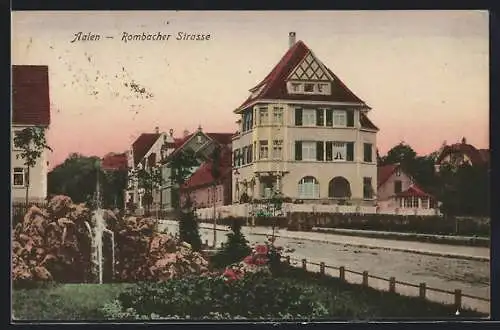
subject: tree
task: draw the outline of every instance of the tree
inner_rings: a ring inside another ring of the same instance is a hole
[[[150,212],[153,201],[153,194],[154,190],[160,188],[163,183],[163,178],[159,167],[153,167],[148,170],[143,168],[137,169],[134,174],[137,180],[138,184],[138,188],[144,190],[143,201],[147,208],[147,212]]]
[[[55,167],[48,175],[48,190],[49,194],[61,194],[69,196],[75,203],[90,202],[96,192],[97,175],[99,174],[100,184],[102,188],[104,200],[104,207],[109,207],[114,205],[114,196],[125,189],[125,184],[118,179],[114,179],[115,176],[119,176],[124,174],[112,174],[105,173],[95,164],[101,159],[96,156],[86,156],[76,153],[72,153],[63,163]]]
[[[30,169],[36,166],[38,160],[42,155],[45,150],[53,150],[47,145],[45,134],[45,129],[41,127],[28,127],[16,133],[14,140],[14,146],[22,151],[16,155],[16,158],[22,158],[26,167],[25,183],[26,193],[25,199],[27,205],[29,200],[30,174]]]
[[[197,217],[192,203],[189,191],[187,190],[181,190],[182,186],[193,172],[193,168],[199,166],[199,162],[196,157],[193,151],[188,150],[186,151],[182,151],[171,159],[167,166],[170,168],[171,172],[170,178],[174,186],[174,190],[178,195],[175,200],[177,204],[176,206],[179,216],[179,235],[181,240],[190,244],[195,252],[201,250],[201,239],[199,233]],[[184,192],[184,202],[182,202],[181,195],[182,191]]]
[[[121,209],[125,208],[124,192],[127,187],[128,175],[128,171],[125,169],[121,170],[111,170],[105,171],[103,181],[103,203],[105,208],[117,208]]]
[[[416,156],[416,152],[409,145],[404,142],[400,142],[400,143],[389,150],[386,156],[382,158],[383,165],[400,163],[403,166],[410,163],[414,160]]]
[[[221,268],[231,264],[237,262],[241,261],[242,259],[250,254],[252,250],[250,246],[248,241],[244,236],[241,231],[242,226],[241,222],[234,218],[231,225],[231,231],[227,235],[227,242],[221,250],[213,257],[212,262],[216,268]]]

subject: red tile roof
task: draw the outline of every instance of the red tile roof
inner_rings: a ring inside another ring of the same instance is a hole
[[[207,161],[201,165],[198,169],[186,182],[183,186],[183,188],[191,189],[203,186],[210,184],[214,181],[211,171],[212,167],[212,161]],[[232,168],[231,165],[232,156],[230,148],[223,148],[221,155],[221,162],[220,166],[221,170],[221,179],[227,178],[228,175],[231,175]]]
[[[469,144],[461,142],[463,143],[457,143],[450,145],[445,146],[436,161],[436,164],[441,164],[445,157],[452,154],[457,154],[457,153],[465,155],[470,159],[473,165],[479,165],[489,161],[489,150],[483,149],[478,150],[473,146]]]
[[[379,129],[378,127],[374,125],[372,121],[368,118],[366,114],[362,113],[360,113],[360,123],[362,128],[364,128],[378,131]]]
[[[399,164],[387,164],[389,165],[378,166],[377,171],[377,183],[378,181],[377,187],[381,186],[389,179],[399,166]]]
[[[136,140],[132,145],[132,147],[134,158],[134,165],[138,165],[140,162],[151,148],[156,141],[160,138],[161,134],[157,133],[142,133]]]
[[[120,170],[127,169],[128,167],[127,153],[118,153],[120,154],[113,153],[109,153],[103,157],[101,164],[101,167],[105,170]]]
[[[235,112],[245,107],[255,100],[264,99],[285,99],[302,100],[319,101],[342,102],[365,103],[360,99],[351,91],[347,87],[330,69],[326,68],[333,78],[332,85],[332,91],[331,95],[316,95],[288,94],[286,86],[286,79],[300,62],[305,58],[307,54],[311,52],[309,48],[301,41],[298,41],[288,50],[278,63],[266,77],[250,91],[254,91],[263,86],[263,88],[256,97],[249,96]]]
[[[411,186],[406,190],[395,195],[397,197],[431,197],[433,196],[425,192],[419,187],[415,184],[414,184]]]
[[[38,65],[12,65],[12,124],[27,125],[48,126],[50,123],[50,106],[49,83],[48,66]]]

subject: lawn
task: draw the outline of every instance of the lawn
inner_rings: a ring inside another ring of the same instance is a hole
[[[281,283],[285,286],[297,288],[299,296],[301,292],[307,292],[313,301],[317,301],[328,310],[327,319],[359,320],[397,318],[413,318],[442,319],[450,317],[456,319],[454,307],[419,299],[394,294],[343,282],[335,278],[327,277],[305,272],[300,269],[286,268],[279,277],[278,281],[274,281],[273,288],[269,287],[263,291],[276,292],[268,296],[264,293],[264,299],[276,299],[284,291],[276,290],[276,283]],[[132,298],[136,295],[140,296],[140,291],[136,291],[139,286],[134,284],[61,284],[45,288],[29,289],[18,289],[13,291],[13,310],[17,320],[102,320],[104,316],[100,310],[106,303],[110,303],[116,300],[120,293],[128,291]],[[170,290],[175,293],[177,301],[170,301],[168,290],[163,291],[161,284],[153,289],[162,292],[160,301],[153,297],[155,308],[168,311],[170,307],[186,303],[196,305],[207,306],[206,302],[210,301],[217,305],[216,292],[210,292],[210,288],[203,288],[207,293],[182,292],[183,288],[187,290],[192,290],[193,286],[179,285],[178,287],[170,285]],[[234,301],[241,301],[242,310],[250,309],[248,295],[252,293],[253,287],[251,283],[241,294],[245,299],[235,298]],[[474,311],[462,310],[460,318],[469,319],[487,316]],[[148,300],[152,295],[144,292],[145,297],[142,301]],[[182,296],[192,297],[195,301],[182,298]],[[186,315],[190,315],[188,310],[192,307],[186,306]],[[275,302],[269,306],[277,306]],[[193,311],[198,308],[193,306]],[[174,314],[179,315],[179,310]]]

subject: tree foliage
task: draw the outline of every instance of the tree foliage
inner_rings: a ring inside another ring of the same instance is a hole
[[[216,268],[221,268],[240,261],[251,253],[252,250],[250,246],[248,241],[242,233],[241,231],[242,225],[240,220],[234,219],[231,225],[231,231],[227,235],[227,241],[223,248],[215,255],[211,260]]]
[[[153,167],[148,169],[140,168],[134,171],[133,175],[137,181],[139,189],[143,190],[144,194],[143,197],[143,201],[149,211],[153,202],[153,194],[155,190],[160,189],[164,181],[162,175],[160,167]]]
[[[23,159],[27,172],[25,176],[26,195],[25,200],[27,205],[29,200],[29,190],[30,184],[29,180],[30,176],[30,169],[36,166],[37,162],[40,158],[45,150],[49,150],[52,151],[51,147],[47,144],[45,133],[45,129],[42,127],[28,127],[16,132],[13,143],[16,149],[20,149],[20,152],[16,156],[19,160],[19,158]]]

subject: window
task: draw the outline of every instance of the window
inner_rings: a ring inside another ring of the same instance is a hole
[[[291,84],[292,88],[292,91],[295,92],[300,92],[300,83],[293,83]]]
[[[421,201],[421,207],[425,209],[431,208],[430,207],[429,199],[427,198],[422,198]]]
[[[259,142],[260,148],[260,150],[259,159],[267,159],[268,157],[268,141],[266,140],[262,140]]]
[[[302,159],[305,160],[316,160],[316,142],[302,142]]]
[[[249,111],[243,114],[243,132],[245,132],[252,129],[253,124],[252,115],[253,115],[252,111]]]
[[[321,161],[325,160],[324,159],[324,143],[323,141],[320,141],[316,142],[316,160]]]
[[[259,112],[260,125],[265,125],[269,123],[268,112],[267,108],[261,108],[260,107]]]
[[[304,92],[310,93],[314,92],[314,84],[308,83],[307,82],[304,86]]]
[[[283,124],[283,108],[279,107],[274,107],[273,112],[273,123],[278,124]]]
[[[354,127],[354,111],[352,110],[347,110],[346,113],[346,126],[349,127]]]
[[[24,168],[20,167],[15,167],[13,170],[13,186],[18,187],[24,187],[25,185],[25,173]]]
[[[322,109],[317,109],[316,112],[316,125],[319,126],[324,126],[324,110]]]
[[[300,180],[298,186],[298,192],[299,198],[309,199],[318,198],[319,198],[319,184],[316,178],[312,177],[308,176],[310,177],[305,177]]]
[[[302,110],[301,108],[297,108],[296,110],[295,108],[295,125],[298,126],[302,126]]]
[[[373,160],[372,159],[372,144],[368,143],[364,143],[364,162],[370,162],[370,164]]]
[[[372,179],[371,177],[364,177],[363,180],[363,198],[366,199],[371,199],[373,198],[373,194]]]
[[[398,180],[397,180],[395,181],[394,182],[394,193],[397,194],[402,192],[402,181]]]
[[[239,149],[237,149],[233,151],[233,166],[238,166],[237,163],[238,157],[238,153]]]
[[[247,151],[247,147],[243,147],[242,150],[241,165],[245,165],[247,163],[247,159],[246,155]]]
[[[316,124],[316,111],[312,109],[304,109],[302,112],[302,125],[307,126],[315,126]]]
[[[327,86],[329,85],[320,83],[319,85],[318,83],[318,92],[321,93],[326,93],[327,91]]]
[[[253,151],[252,149],[253,159],[254,161],[257,160],[258,151],[257,148],[257,142],[254,142],[253,145]]]
[[[247,146],[247,155],[246,153],[247,162],[246,160],[247,164],[253,163],[252,162],[253,160],[252,155],[253,151],[252,149],[252,145],[248,145],[250,146]]]
[[[273,159],[282,159],[282,145],[283,141],[281,140],[276,140],[274,141],[273,142]]]
[[[414,196],[412,197],[410,197],[404,198],[404,208],[418,208],[418,198]]]
[[[412,207],[414,208],[418,208],[418,197],[413,196],[412,199]]]
[[[341,110],[336,110],[334,111],[333,112],[333,125],[336,126],[346,126],[346,112]]]
[[[336,161],[345,161],[347,158],[347,152],[346,143],[342,142],[333,142],[332,145],[333,160]]]

